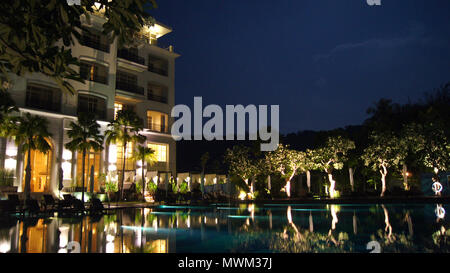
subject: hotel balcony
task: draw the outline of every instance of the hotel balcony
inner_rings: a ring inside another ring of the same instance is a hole
[[[154,132],[165,133],[169,133],[168,127],[169,126],[155,123],[148,123],[148,127],[147,129]]]
[[[165,69],[160,68],[156,67],[151,64],[149,64],[148,69],[148,71],[164,76],[168,76],[168,71]]]
[[[135,84],[128,83],[119,81],[116,81],[116,89],[124,91],[135,94],[142,95],[143,97],[144,93],[144,88]]]
[[[110,52],[110,45],[106,43],[100,42],[99,40],[92,37],[88,35],[83,35],[81,39],[80,40],[81,45],[85,46],[102,51],[108,53]]]
[[[136,53],[127,49],[119,49],[117,52],[117,63],[120,68],[137,72],[142,72],[146,70],[145,59],[141,57]]]
[[[91,81],[104,84],[108,84],[108,78],[107,76],[97,75],[96,74],[92,75],[84,74],[80,74],[80,77],[85,80]]]
[[[167,105],[168,101],[167,97],[163,96],[155,95],[151,93],[148,93],[147,95],[147,99],[153,101],[161,102],[162,103],[166,103]]]
[[[117,53],[117,57],[120,58],[140,64],[145,65],[145,59],[130,51],[131,50],[123,49],[119,49]]]

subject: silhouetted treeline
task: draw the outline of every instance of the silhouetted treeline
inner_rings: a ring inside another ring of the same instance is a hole
[[[329,136],[338,135],[344,136],[349,138],[355,142],[356,149],[352,152],[355,156],[360,155],[369,143],[369,134],[373,131],[390,131],[398,134],[406,124],[413,123],[440,123],[448,140],[450,136],[450,82],[436,89],[424,94],[423,98],[415,102],[411,102],[404,104],[393,103],[392,100],[383,98],[376,102],[366,111],[369,116],[361,125],[351,126],[324,131],[314,131],[308,130],[291,133],[284,135],[280,135],[280,142],[288,145],[292,148],[298,150],[314,149],[322,145]],[[207,152],[209,153],[209,159],[206,165],[206,173],[227,173],[227,167],[223,157],[227,148],[231,148],[235,145],[241,145],[250,146],[255,149],[259,149],[259,141],[205,141],[195,141],[181,141],[177,142],[177,168],[178,172],[190,171],[201,171],[200,162],[200,157]]]

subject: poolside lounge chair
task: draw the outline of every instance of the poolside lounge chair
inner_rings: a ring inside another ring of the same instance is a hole
[[[42,212],[40,207],[38,201],[34,199],[29,199],[25,201],[25,210],[29,212],[31,214],[37,214],[41,212]]]
[[[73,198],[72,203],[72,208],[74,212],[84,212],[86,209],[83,202],[82,201],[75,198]]]
[[[15,213],[16,211],[16,206],[9,200],[0,200],[0,215]]]
[[[23,201],[20,200],[18,195],[16,194],[8,194],[8,200],[11,207],[13,207],[13,212],[22,212],[23,210]]]
[[[44,210],[50,209],[54,209],[59,207],[59,200],[55,200],[53,196],[50,194],[44,194],[43,196],[44,200],[43,204],[44,208]]]
[[[102,213],[105,209],[103,203],[97,198],[92,198],[91,200],[91,204],[89,209],[91,213]]]

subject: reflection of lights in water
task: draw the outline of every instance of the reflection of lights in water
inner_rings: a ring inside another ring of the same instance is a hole
[[[436,210],[435,208],[435,213],[438,218],[441,219],[445,218],[445,214],[446,212],[444,208],[443,209],[442,205],[437,205]]]
[[[113,250],[115,250],[115,246],[113,242],[110,242],[106,244],[106,253],[112,253],[116,252]]]
[[[337,213],[338,207],[337,205],[331,205],[331,209],[332,221],[332,229],[334,230],[336,228],[336,224],[338,223]]]
[[[206,224],[207,219],[205,215],[204,218],[204,223]]]
[[[113,242],[115,238],[113,235],[109,234],[107,234],[106,239],[109,243]]]
[[[11,250],[11,246],[10,242],[3,240],[4,241],[0,241],[0,253],[6,253],[10,251]]]
[[[215,224],[218,224],[218,218],[215,218]]]
[[[60,233],[59,242],[59,247],[61,248],[65,248],[67,246],[68,242],[68,237],[69,227],[67,226],[61,226],[59,229]]]
[[[152,223],[152,225],[155,230],[156,232],[158,228],[158,224],[157,219],[154,219]]]
[[[252,220],[254,220],[255,205],[253,204],[249,204],[248,207],[248,211],[250,212]]]
[[[287,215],[288,223],[291,224],[293,222],[292,219],[291,206],[288,206],[287,211]]]
[[[188,214],[187,223],[187,227],[190,228],[190,217]]]

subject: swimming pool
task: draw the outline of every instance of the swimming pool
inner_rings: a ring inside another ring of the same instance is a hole
[[[268,204],[264,205],[244,204],[233,206],[226,204],[214,204],[207,206],[158,206],[151,208],[136,208],[115,210],[106,215],[92,216],[32,218],[24,221],[16,218],[2,218],[0,225],[0,253],[14,252],[63,253],[71,252],[96,253],[276,253],[361,252],[366,253],[372,251],[403,253],[424,252],[450,252],[450,222],[444,211],[449,211],[449,205],[429,204],[305,204]]]

